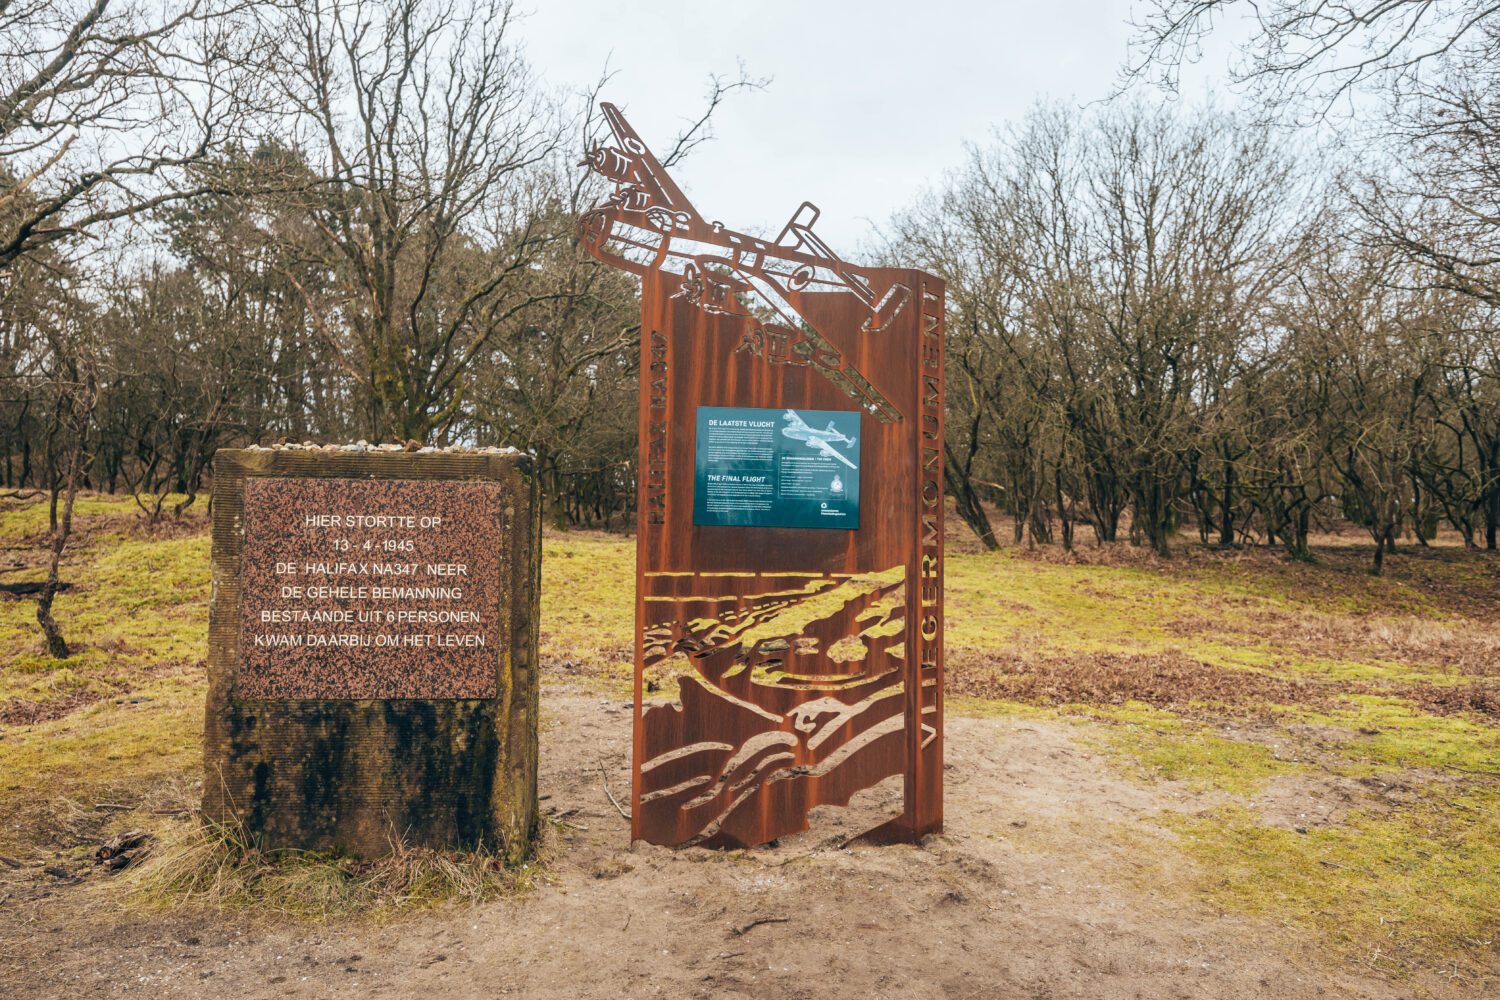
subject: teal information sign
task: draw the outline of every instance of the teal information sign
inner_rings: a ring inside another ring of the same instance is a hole
[[[853,529],[859,527],[860,412],[700,406],[696,411],[694,525]]]

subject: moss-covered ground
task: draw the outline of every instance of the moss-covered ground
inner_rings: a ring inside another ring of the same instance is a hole
[[[1366,961],[1389,968],[1495,967],[1500,922],[1500,557],[1448,547],[1403,549],[1379,579],[1367,575],[1368,552],[1330,539],[1307,565],[1264,551],[1214,552],[1185,544],[1166,562],[1125,546],[1062,552],[980,552],[955,544],[946,565],[950,711],[978,714],[1038,714],[1067,720],[1115,766],[1142,782],[1173,782],[1203,792],[1204,809],[1162,814],[1160,850],[1188,860],[1190,890],[1224,906],[1304,929]],[[60,663],[46,658],[35,624],[33,599],[0,594],[0,856],[29,857],[80,849],[105,828],[191,807],[199,755],[209,581],[207,527],[200,507],[150,528],[129,499],[85,497],[56,612],[75,654]],[[544,541],[542,656],[549,680],[628,696],[634,545],[629,537],[550,533]],[[39,580],[47,510],[40,504],[0,500],[0,584]]]

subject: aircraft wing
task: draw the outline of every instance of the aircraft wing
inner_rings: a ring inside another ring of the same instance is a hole
[[[857,471],[857,466],[845,456],[839,452],[825,441],[818,438],[812,438],[807,441],[809,446],[817,448],[825,455],[836,459],[842,462],[850,468]]]
[[[685,212],[697,219],[697,214],[683,192],[671,179],[661,164],[624,117],[616,106],[602,101],[600,106],[616,140],[626,156],[634,161],[640,188],[650,196],[655,204],[674,212]]]

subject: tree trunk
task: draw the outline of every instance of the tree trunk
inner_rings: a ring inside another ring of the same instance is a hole
[[[1196,516],[1200,543],[1204,545],[1208,544],[1209,535],[1215,528],[1211,506],[1213,499],[1211,487],[1202,478],[1199,473],[1199,454],[1196,450],[1189,453],[1186,464],[1189,481],[1188,493]]]
[[[1310,531],[1311,506],[1304,506],[1299,510],[1296,519],[1291,550],[1293,558],[1302,562],[1312,562],[1312,557],[1308,539]]]
[[[1140,533],[1158,555],[1164,558],[1170,558],[1171,515],[1161,484],[1153,479],[1146,479],[1138,493],[1138,500],[1132,528],[1132,540],[1136,542],[1137,524]]]
[[[1061,483],[1060,465],[1054,467],[1054,489],[1061,527],[1061,537],[1064,550],[1068,552],[1072,552],[1073,542],[1073,523],[1069,516]]]
[[[570,528],[566,498],[561,483],[561,477],[554,475],[550,477],[552,486],[551,494],[548,499],[549,519],[554,529],[558,531],[566,531]]]
[[[1088,497],[1091,520],[1096,536],[1096,540],[1102,543],[1111,543],[1117,541],[1120,515],[1119,505],[1113,502],[1115,494],[1109,489],[1104,476],[1096,471],[1087,470],[1084,477],[1085,487]]]
[[[986,550],[993,551],[1000,547],[981,501],[973,487],[971,477],[962,469],[950,445],[945,442],[945,469],[948,491],[955,501],[956,510],[960,517],[976,536]]]
[[[1221,512],[1219,544],[1223,547],[1233,547],[1234,541],[1233,494],[1235,482],[1235,465],[1227,459],[1224,463],[1224,481],[1220,507]]]
[[[1395,550],[1394,535],[1394,525],[1388,522],[1382,526],[1371,525],[1370,530],[1375,542],[1375,551],[1370,574],[1378,576],[1383,574],[1384,556],[1388,553],[1394,554]]]
[[[72,517],[80,475],[86,436],[93,406],[91,398],[74,404],[78,424],[64,472],[62,509],[60,517],[57,510],[58,493],[53,491],[50,503],[50,520],[53,525],[47,576],[38,600],[36,618],[45,638],[49,654],[53,659],[62,660],[70,655],[68,645],[52,613],[52,607],[60,584],[60,565],[71,531]],[[83,392],[92,394],[86,387]]]
[[[1495,551],[1497,547],[1497,535],[1500,535],[1500,489],[1495,489],[1487,499],[1484,512],[1485,530],[1485,548],[1490,551]]]

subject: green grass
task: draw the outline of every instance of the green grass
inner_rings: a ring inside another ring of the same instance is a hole
[[[1220,904],[1304,928],[1351,953],[1399,969],[1448,961],[1494,968],[1500,913],[1500,731],[1494,718],[1432,714],[1399,694],[1405,685],[1494,684],[1466,670],[1484,665],[1500,636],[1500,558],[1479,554],[1398,556],[1379,580],[1363,573],[1362,557],[1323,552],[1321,565],[1307,566],[1262,558],[1091,565],[1005,552],[949,556],[946,645],[957,664],[982,661],[1014,672],[1051,657],[1085,664],[1122,656],[1144,659],[1183,656],[1221,671],[1245,671],[1312,684],[1332,701],[1320,706],[1259,702],[1225,709],[1203,701],[1176,712],[1130,701],[1122,705],[1066,704],[1050,707],[966,698],[951,702],[957,710],[987,714],[1048,714],[1078,723],[1083,740],[1106,751],[1123,772],[1145,782],[1170,781],[1216,794],[1228,803],[1203,815],[1163,814],[1196,868],[1187,884]],[[1379,774],[1411,791],[1401,802],[1297,834],[1256,809],[1270,780],[1313,780],[1324,773],[1350,779]],[[1385,632],[1404,640],[1400,645],[1379,642]]]
[[[0,508],[0,538],[12,544],[19,540],[35,538],[50,530],[49,506],[44,496],[37,501]],[[118,497],[82,495],[76,499],[74,507],[75,526],[92,528],[101,523],[132,517],[141,510],[131,499]],[[59,500],[59,514],[63,506]]]
[[[1500,728],[1463,717],[1439,717],[1418,710],[1400,699],[1357,695],[1347,698],[1347,707],[1329,711],[1288,710],[1286,718],[1305,724],[1339,729],[1344,737],[1326,747],[1351,764],[1350,772],[1362,765],[1372,765],[1377,772],[1394,773],[1410,769],[1446,769],[1461,774],[1500,777]]]
[[[1173,814],[1162,821],[1180,835],[1184,849],[1201,866],[1203,889],[1239,909],[1316,932],[1367,960],[1398,969],[1446,955],[1493,956],[1500,922],[1500,867],[1495,863],[1500,836],[1500,815],[1494,795],[1458,794],[1441,802],[1425,801],[1390,818],[1357,812],[1341,824],[1299,830],[1267,825],[1253,811],[1241,805],[1227,806],[1201,818]]]
[[[0,603],[0,647],[8,652],[10,667],[22,673],[66,668],[90,674],[108,674],[112,668],[130,669],[196,661],[206,655],[205,626],[209,579],[207,535],[157,539],[139,537],[94,539],[69,562],[61,576],[74,587],[58,596],[53,610],[75,653],[60,665],[48,658],[36,626],[34,601],[7,600]]]
[[[1142,848],[1167,852],[1194,892],[1215,903],[1297,926],[1367,959],[1374,954],[1402,965],[1494,962],[1500,863],[1500,731],[1495,718],[1440,709],[1419,697],[1417,685],[1494,689],[1493,651],[1500,648],[1500,558],[1478,553],[1399,554],[1380,580],[1366,575],[1361,553],[1328,547],[1311,566],[1262,553],[1222,556],[1190,552],[1164,563],[1123,549],[1085,550],[1077,560],[1050,553],[950,554],[947,564],[947,642],[954,713],[1060,718],[1130,778],[1208,791],[1213,808],[1195,815],[1165,814],[1159,822],[1178,837]],[[83,497],[78,508],[80,536],[62,575],[76,586],[58,598],[56,613],[76,653],[59,664],[45,657],[29,600],[0,599],[0,706],[56,706],[58,718],[0,726],[0,852],[49,851],[54,824],[74,803],[151,801],[147,788],[188,781],[199,769],[210,551],[201,507],[188,512],[189,525],[148,532],[128,499]],[[547,681],[626,694],[630,678],[635,544],[629,538],[582,532],[544,537],[541,652]],[[1122,699],[987,699],[962,694],[975,671],[1017,676],[1057,663],[1082,673],[1191,664],[1209,679],[1276,678],[1309,697],[1238,696],[1215,689],[1154,706],[1129,693]],[[270,892],[283,910],[343,913],[359,906],[363,874],[317,867],[226,876],[219,845],[196,844],[193,891],[239,901]],[[1264,812],[1264,793],[1285,783],[1378,779],[1408,790],[1397,799],[1355,803],[1344,819],[1299,833]],[[0,507],[0,542],[34,563],[5,579],[39,579],[44,504]],[[433,860],[423,878],[481,885]],[[151,823],[149,811],[119,814],[119,823]]]
[[[1260,791],[1268,778],[1305,771],[1307,766],[1281,758],[1274,749],[1264,744],[1220,736],[1209,724],[1135,702],[1103,708],[1078,705],[1073,710],[1112,724],[1094,734],[1091,742],[1109,751],[1125,763],[1134,774],[1145,779],[1183,782],[1195,790],[1213,790],[1248,796]]]
[[[1308,651],[1305,644],[1267,638],[1264,629],[1247,626],[1248,617],[1294,621],[1305,628],[1346,623],[1356,613],[1361,624],[1374,629],[1383,621],[1452,620],[1454,616],[1435,600],[1412,594],[1410,585],[1383,578],[1341,579],[1338,587],[1310,588],[1296,582],[1317,567],[1260,564],[1258,575],[1241,565],[1139,567],[1046,562],[1005,551],[986,555],[951,555],[947,561],[947,648],[954,652],[1041,654],[1109,653],[1147,655],[1176,651],[1223,668],[1344,679],[1445,682],[1451,672],[1378,656],[1328,656]],[[1458,579],[1484,579],[1487,575],[1460,564],[1452,568]],[[1279,583],[1292,589],[1278,593]]]
[[[609,682],[624,691],[631,678],[633,661],[632,642],[634,607],[635,541],[602,533],[578,533],[544,534],[542,573],[542,626],[539,653],[545,665],[573,664],[560,672]]]
[[[195,677],[181,675],[152,680],[123,695],[83,707],[63,718],[36,723],[0,740],[0,784],[8,804],[40,800],[60,792],[84,799],[91,793],[201,766],[201,726],[205,685]]]

